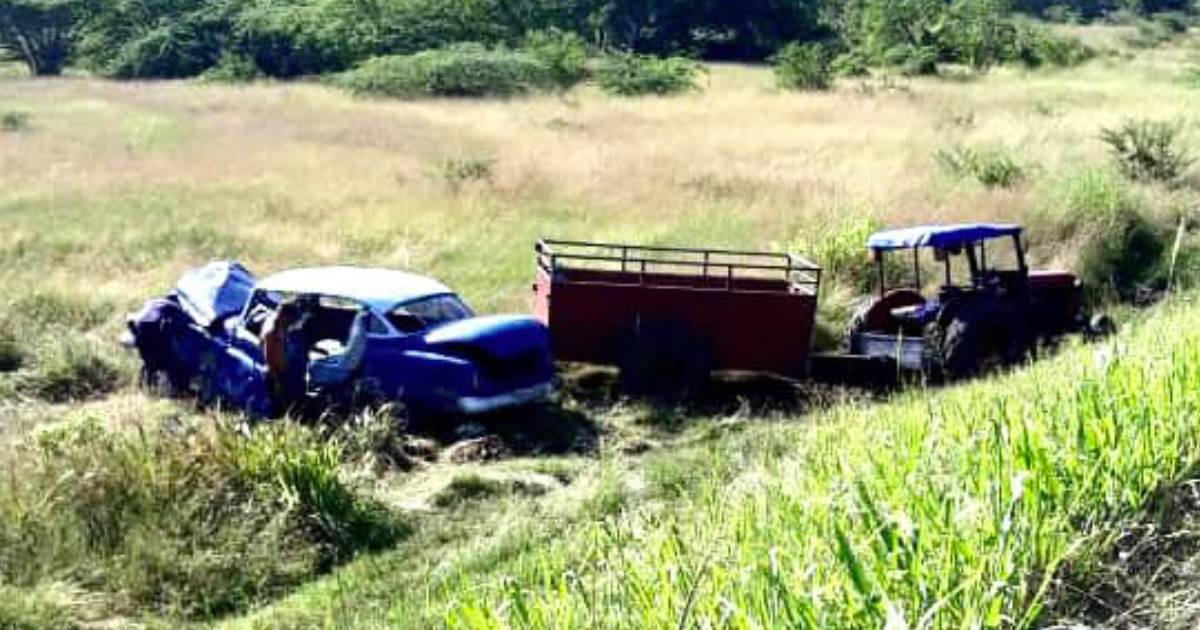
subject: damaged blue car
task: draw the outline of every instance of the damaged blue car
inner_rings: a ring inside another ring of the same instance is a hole
[[[145,382],[168,385],[174,391],[195,393],[203,400],[232,405],[259,416],[279,415],[286,407],[273,383],[265,346],[271,324],[285,305],[303,309],[303,351],[288,350],[288,361],[301,370],[299,398],[308,404],[336,401],[401,402],[410,409],[471,415],[543,401],[553,393],[553,368],[547,328],[533,318],[521,316],[476,316],[456,293],[433,279],[394,270],[350,267],[331,267],[290,270],[259,280],[238,263],[218,262],[186,273],[165,297],[152,300],[129,318],[126,341],[140,352]]]

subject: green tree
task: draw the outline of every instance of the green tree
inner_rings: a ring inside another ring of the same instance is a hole
[[[0,48],[24,62],[33,76],[53,76],[61,74],[71,51],[75,31],[81,12],[82,0],[0,0]]]

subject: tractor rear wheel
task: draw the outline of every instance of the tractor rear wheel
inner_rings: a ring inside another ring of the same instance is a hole
[[[1029,354],[1033,347],[1022,319],[1003,305],[988,300],[979,300],[960,305],[949,317],[939,319],[938,323],[932,324],[926,336],[926,355],[927,373],[951,380],[968,378],[998,367],[1018,364]]]

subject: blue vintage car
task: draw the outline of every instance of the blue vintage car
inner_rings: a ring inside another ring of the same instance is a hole
[[[262,337],[264,324],[285,301],[303,302],[307,310],[307,399],[314,400],[346,399],[402,402],[409,407],[438,412],[477,414],[541,401],[552,394],[553,367],[546,327],[530,316],[478,316],[449,288],[430,278],[392,270],[350,267],[331,267],[291,270],[257,280],[238,263],[220,262],[186,273],[167,296],[151,301],[130,318],[127,341],[138,349],[144,363],[144,377],[237,406],[262,417],[279,413],[279,405],[268,392]],[[346,366],[343,374],[329,366]]]

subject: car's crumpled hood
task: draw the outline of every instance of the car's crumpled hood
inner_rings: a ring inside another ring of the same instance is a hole
[[[433,350],[443,349],[455,355],[457,349],[468,348],[483,352],[496,359],[507,359],[532,351],[547,352],[549,345],[548,331],[542,323],[528,316],[501,315],[472,318],[442,326],[425,333],[425,343]]]

